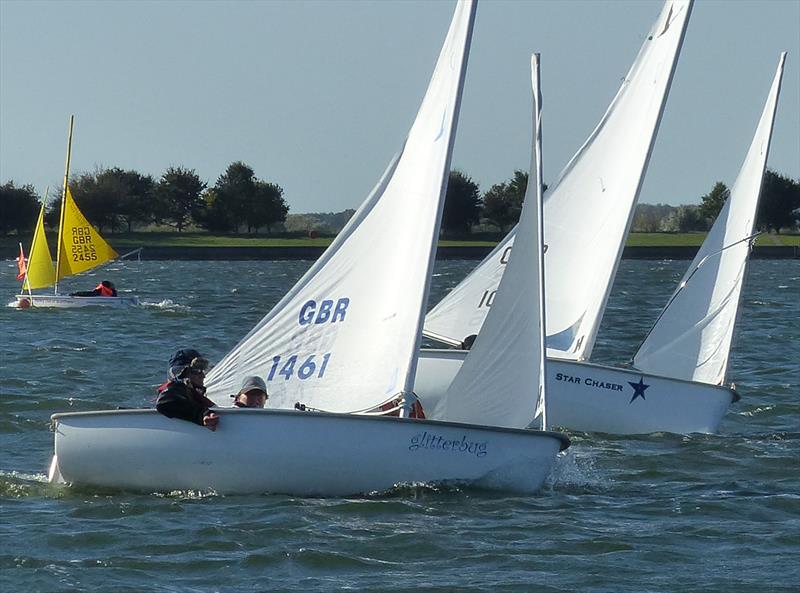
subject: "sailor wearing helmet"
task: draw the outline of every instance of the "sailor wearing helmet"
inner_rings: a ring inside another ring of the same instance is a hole
[[[218,427],[219,416],[209,409],[217,405],[205,396],[206,389],[204,385],[205,373],[209,366],[208,360],[203,357],[199,352],[193,349],[180,349],[170,358],[168,371],[169,377],[168,381],[159,388],[159,394],[156,404],[157,410],[165,416],[190,421],[214,431]]]

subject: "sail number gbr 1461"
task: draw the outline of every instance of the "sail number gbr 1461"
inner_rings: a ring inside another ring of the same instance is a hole
[[[296,375],[299,379],[304,380],[323,377],[331,356],[330,352],[321,355],[311,354],[304,358],[298,354],[291,354],[284,359],[279,355],[274,357],[266,380],[271,381],[281,378],[287,381]],[[344,297],[336,300],[326,299],[319,302],[312,300],[307,301],[300,309],[298,319],[298,325],[304,326],[343,322],[350,302],[350,298]]]
[[[323,378],[331,353],[325,353],[318,362],[316,359],[317,355],[313,354],[309,355],[301,362],[301,357],[296,354],[288,356],[285,360],[279,355],[273,357],[271,366],[267,377],[267,381],[272,381],[281,378],[288,381],[295,375],[302,380],[306,380],[312,378]]]

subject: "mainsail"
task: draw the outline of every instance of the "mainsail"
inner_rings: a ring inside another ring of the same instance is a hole
[[[712,384],[724,383],[743,282],[753,234],[762,182],[768,154],[786,53],[783,53],[751,145],[728,198],[707,237],[675,292],[633,359],[636,368],[649,373]]]
[[[527,187],[514,248],[481,331],[446,393],[429,413],[430,418],[512,428],[526,428],[536,416],[537,399],[540,395],[544,398],[545,363],[544,356],[544,294],[541,171],[541,100],[538,55],[534,55],[532,61],[533,119],[533,141],[529,183]],[[502,394],[502,397],[487,397],[487,394]]]
[[[298,400],[315,408],[343,412],[360,411],[412,390],[424,311],[443,204],[475,13],[473,0],[459,2],[425,96],[400,155],[395,158],[376,187],[328,249],[291,290],[211,372],[206,380],[211,398],[221,403],[225,396],[236,391],[244,375],[260,374],[269,384],[270,407],[291,408]]]
[[[32,290],[49,286],[55,282],[55,271],[52,258],[47,242],[43,222],[45,206],[42,203],[37,221],[31,246],[26,275],[23,284],[23,290]]]
[[[58,242],[59,248],[57,271],[57,279],[61,279],[96,267],[119,256],[87,220],[77,206],[71,193],[70,186],[66,186],[65,196],[62,205],[61,223]]]
[[[588,139],[563,170],[558,180],[545,195],[545,238],[547,246],[547,300],[548,356],[582,360],[590,357],[655,138],[692,7],[692,0],[668,0],[606,113]],[[428,314],[425,324],[425,335],[456,345],[480,330],[494,297],[517,233],[515,228],[476,269]]]

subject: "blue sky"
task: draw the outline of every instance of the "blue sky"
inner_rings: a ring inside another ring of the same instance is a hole
[[[59,186],[63,174],[68,117],[76,114],[72,172],[90,171],[98,166],[130,168],[158,177],[169,165],[191,167],[211,185],[232,161],[241,160],[253,167],[258,177],[280,184],[293,212],[337,211],[358,206],[402,143],[421,100],[452,15],[453,1],[369,1],[97,2],[0,0],[0,182],[32,183],[40,193],[46,185]],[[550,183],[587,137],[613,97],[662,5],[650,0],[483,1],[479,4],[453,163],[487,189],[529,163],[529,58],[534,50],[542,53],[544,176]],[[748,148],[782,49],[789,51],[768,166],[800,179],[800,0],[697,0],[641,196],[641,202],[694,203],[719,179],[731,185]]]

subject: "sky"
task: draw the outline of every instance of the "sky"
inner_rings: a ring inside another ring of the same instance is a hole
[[[32,184],[39,193],[62,184],[69,115],[76,115],[71,174],[116,166],[159,177],[170,165],[192,168],[211,186],[233,161],[247,162],[259,178],[283,186],[291,212],[334,212],[358,207],[402,145],[423,96],[453,13],[454,0],[312,1],[74,1],[0,0],[0,183]],[[482,191],[513,176],[514,169],[527,169],[530,157],[530,53],[541,52],[544,181],[550,184],[600,120],[663,5],[652,0],[481,0],[478,8],[452,165],[479,183]],[[800,177],[800,0],[696,0],[640,199],[642,203],[697,204],[718,180],[731,186],[752,140],[782,49],[788,52],[768,167],[796,179]]]

